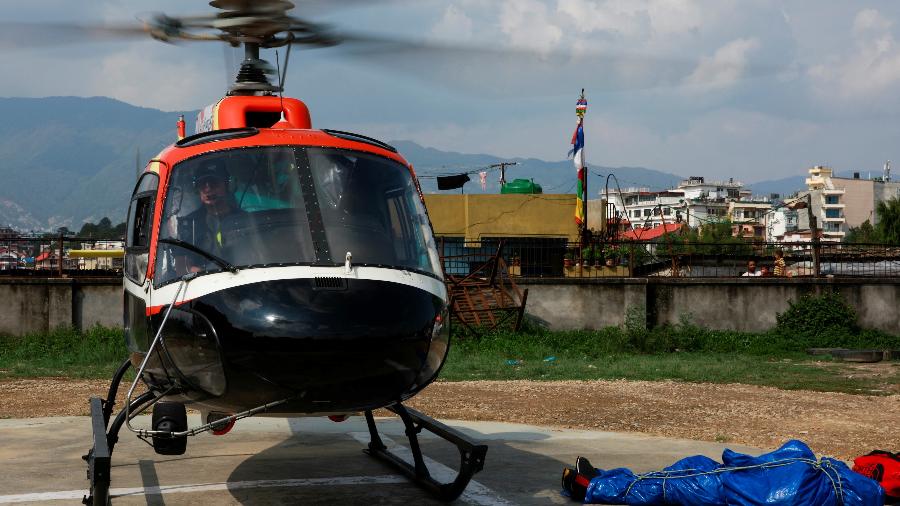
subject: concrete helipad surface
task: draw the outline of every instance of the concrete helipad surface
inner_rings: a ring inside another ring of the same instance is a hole
[[[175,457],[161,456],[123,427],[113,457],[112,484],[113,504],[154,506],[192,504],[242,505],[317,504],[440,504],[384,464],[362,453],[369,437],[362,416],[338,424],[322,418],[273,419],[253,418],[239,421],[233,431],[226,436],[200,435],[189,439],[187,454]],[[576,456],[584,455],[601,468],[628,467],[639,472],[659,469],[688,455],[703,454],[718,459],[726,445],[603,432],[562,430],[514,424],[451,421],[446,423],[489,445],[484,471],[477,475],[456,504],[493,505],[569,504],[559,493],[559,480],[563,466],[572,464]],[[88,417],[0,420],[0,504],[77,504],[88,487],[82,456],[90,447],[90,425]],[[434,476],[458,467],[459,455],[453,446],[424,432],[420,439]],[[397,453],[408,447],[399,419],[378,419],[380,433],[399,447]],[[760,450],[728,444],[734,450],[757,454]],[[149,418],[140,416],[134,426],[149,427]],[[193,427],[199,421],[195,416],[190,421]]]

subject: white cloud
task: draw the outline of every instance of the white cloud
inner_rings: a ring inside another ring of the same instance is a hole
[[[864,9],[858,13],[854,20],[853,29],[854,34],[863,35],[869,32],[874,32],[878,34],[882,34],[890,29],[893,23],[889,20],[885,18],[875,9]]]
[[[166,51],[167,47],[161,47],[152,42],[128,46],[108,55],[98,62],[98,67],[86,84],[88,89],[96,90],[95,94],[103,94],[133,104],[152,107],[167,111],[199,108],[225,93],[222,71],[218,66],[213,70],[199,54],[183,55],[184,49],[180,47],[179,58],[173,58],[175,51]]]
[[[542,52],[548,52],[554,49],[562,39],[563,33],[562,29],[552,22],[549,9],[546,3],[536,0],[506,0],[502,5],[499,17],[499,24],[501,32],[506,35],[510,43],[515,46],[532,49]]]
[[[571,21],[571,25],[577,33],[583,34],[598,32],[606,32],[614,35],[626,37],[633,37],[640,34],[646,34],[647,30],[646,12],[640,7],[644,2],[603,1],[599,2],[588,0],[558,0],[557,11],[569,17]]]
[[[864,9],[855,16],[852,29],[854,45],[851,52],[839,55],[833,55],[824,62],[809,69],[809,75],[813,82],[813,87],[823,101],[839,100],[849,104],[870,104],[879,99],[889,99],[896,101],[896,94],[900,81],[900,46],[891,31],[894,22],[875,9]]]
[[[473,20],[458,6],[451,4],[444,11],[443,15],[436,25],[432,29],[432,35],[440,39],[444,39],[456,41],[471,39],[473,32]]]
[[[716,50],[712,57],[703,58],[693,73],[684,80],[684,84],[690,87],[695,87],[705,90],[727,88],[733,85],[741,79],[748,62],[748,53],[758,49],[761,45],[757,39],[746,39],[742,38],[730,42]]]

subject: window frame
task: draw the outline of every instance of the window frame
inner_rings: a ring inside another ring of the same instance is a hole
[[[153,172],[145,172],[138,180],[133,191],[126,216],[125,255],[126,259],[123,271],[126,278],[140,285],[146,281],[149,268],[149,262],[145,262],[143,270],[140,274],[140,279],[133,278],[128,268],[127,257],[131,255],[148,255],[148,261],[151,248],[156,203],[160,179],[158,174]],[[140,245],[134,245],[135,228],[138,218],[135,210],[134,220],[132,220],[132,211],[137,202],[143,199],[149,199],[149,204],[143,209],[148,209],[148,215],[141,222],[141,227],[148,227],[146,244]],[[153,179],[152,187],[139,192],[145,180]]]

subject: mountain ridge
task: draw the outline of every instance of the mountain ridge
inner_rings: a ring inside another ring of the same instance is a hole
[[[53,230],[62,225],[78,231],[84,222],[95,222],[108,216],[114,224],[124,221],[129,199],[138,172],[150,158],[175,140],[177,116],[193,117],[197,111],[165,111],[132,105],[109,97],[59,97],[38,98],[0,97],[0,182],[0,227],[9,225],[21,230]],[[499,171],[486,169],[490,165],[504,161],[519,162],[507,169],[506,177],[509,182],[516,178],[531,179],[542,185],[544,193],[573,193],[576,182],[576,171],[571,160],[547,161],[529,157],[505,158],[488,154],[461,153],[422,146],[412,141],[394,140],[393,144],[416,169],[424,192],[437,192],[436,176],[469,172],[472,180],[462,189],[467,193],[499,193]],[[597,198],[608,173],[614,173],[623,189],[636,186],[658,190],[677,185],[683,176],[643,167],[607,167],[591,165],[589,169],[589,198]],[[479,174],[483,170],[487,173],[486,190],[481,189]],[[615,188],[611,178],[610,189]]]

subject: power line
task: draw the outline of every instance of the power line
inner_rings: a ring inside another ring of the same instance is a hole
[[[416,171],[418,179],[434,179],[438,177],[464,175],[472,175],[478,173],[499,170],[499,165],[494,166],[490,165],[488,166],[480,166],[473,168],[469,168],[461,167],[459,171],[439,173],[440,174],[422,174],[420,175],[418,170]],[[446,166],[442,166],[441,169],[446,169]],[[427,166],[425,169],[429,169]]]

